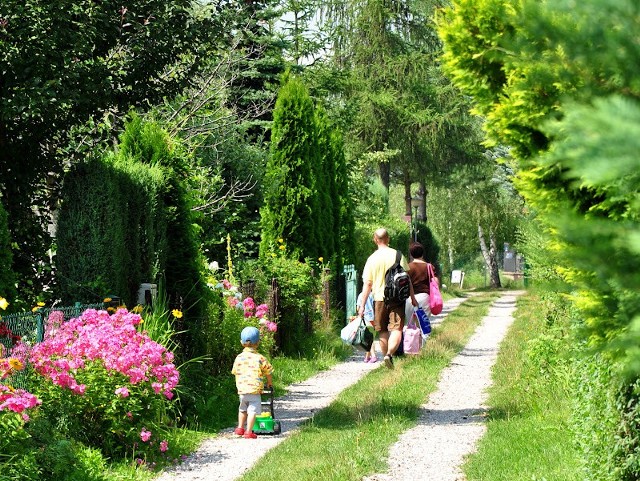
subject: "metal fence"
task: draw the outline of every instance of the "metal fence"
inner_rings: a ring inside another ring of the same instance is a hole
[[[356,303],[357,299],[357,273],[354,265],[345,265],[343,269],[343,273],[345,281],[345,326],[349,321],[350,317],[356,313],[357,309]]]

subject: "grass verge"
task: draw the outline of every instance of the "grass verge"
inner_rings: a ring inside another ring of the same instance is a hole
[[[545,335],[545,321],[537,313],[541,311],[537,296],[529,294],[519,298],[514,323],[502,344],[493,372],[494,386],[490,389],[488,431],[480,442],[477,453],[469,457],[463,469],[469,481],[530,481],[534,480],[557,481],[579,481],[577,452],[568,426],[571,404],[568,378],[569,374],[559,352],[548,352],[549,343],[539,341],[539,335]]]
[[[396,441],[401,433],[415,424],[420,406],[436,387],[439,373],[463,347],[499,294],[486,293],[469,299],[447,317],[443,323],[433,333],[421,355],[396,360],[396,370],[390,371],[383,368],[374,370],[359,382],[342,392],[332,404],[318,413],[295,433],[271,451],[252,469],[240,479],[244,481],[271,479],[285,479],[289,481],[316,480],[361,480],[365,475],[386,470],[386,462],[382,454]]]
[[[301,351],[307,354],[294,357],[277,356],[270,360],[274,366],[274,387],[278,395],[284,394],[288,385],[302,381],[321,371],[329,368],[350,356],[353,351],[344,344],[329,325],[321,325],[306,341],[309,345],[301,346]],[[190,453],[196,450],[203,440],[222,429],[235,425],[237,418],[238,398],[236,392],[234,376],[229,375],[209,381],[206,405],[201,406],[200,419],[192,428],[175,428],[168,440],[173,453]],[[112,462],[104,473],[107,479],[119,481],[148,481],[157,477],[159,472],[138,466],[134,459]],[[180,454],[176,454],[174,459],[169,456],[166,463],[158,467],[162,468],[179,461]]]

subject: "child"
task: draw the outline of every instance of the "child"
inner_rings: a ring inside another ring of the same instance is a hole
[[[368,325],[373,327],[374,315],[373,299],[373,295],[370,294],[365,304],[365,307],[363,315],[365,322]],[[375,348],[375,342],[373,342],[370,351],[365,353],[364,362],[367,363],[375,363],[378,361]],[[362,298],[362,292],[359,293],[356,303],[356,306],[360,306]]]
[[[238,427],[234,430],[235,434],[253,440],[258,437],[253,431],[253,427],[257,415],[261,414],[261,395],[263,388],[263,376],[267,379],[267,387],[272,387],[272,366],[266,358],[256,350],[260,340],[260,334],[258,329],[254,327],[245,327],[241,333],[241,343],[245,349],[236,357],[231,373],[236,377],[236,384],[240,401],[238,417]]]

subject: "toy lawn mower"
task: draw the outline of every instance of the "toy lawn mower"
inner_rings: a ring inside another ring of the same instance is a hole
[[[273,388],[265,388],[262,393],[262,399],[261,403],[262,407],[262,414],[257,415],[253,430],[255,434],[281,434],[281,427],[280,422],[274,420],[274,395]],[[264,409],[268,406],[268,410]]]

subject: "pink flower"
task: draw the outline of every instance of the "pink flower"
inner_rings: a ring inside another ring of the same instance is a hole
[[[247,298],[243,300],[242,305],[243,303],[244,315],[245,318],[252,317],[254,313],[255,306],[255,302],[254,301],[251,297],[247,297]]]
[[[130,395],[129,390],[125,387],[120,387],[115,390],[115,394],[123,398],[125,398],[129,396]]]
[[[150,339],[146,333],[140,333],[136,327],[141,321],[140,315],[120,309],[113,315],[109,315],[107,311],[97,311],[89,308],[78,317],[61,324],[56,332],[32,348],[29,354],[29,360],[37,372],[49,378],[54,384],[82,395],[87,387],[78,384],[75,377],[78,370],[88,368],[96,363],[100,364],[108,371],[118,372],[129,378],[130,384],[151,383],[160,383],[164,389],[171,390],[178,384],[179,374],[172,362],[174,356],[161,345]],[[127,397],[128,389],[115,392],[122,397]]]
[[[268,322],[267,325],[267,329],[271,332],[276,332],[277,330],[277,324],[273,322]]]
[[[231,283],[227,280],[226,279],[222,281],[223,287],[228,290],[232,287]]]
[[[20,414],[26,409],[33,408],[42,403],[32,394],[24,390],[19,389],[12,392],[3,386],[0,390],[0,411],[5,410],[9,410]]]
[[[267,304],[261,304],[256,307],[256,309],[255,316],[260,319],[261,318],[265,316],[265,315],[269,310],[269,308]]]
[[[227,297],[227,302],[230,307],[236,307],[237,304],[238,306],[239,300],[235,297]]]
[[[128,411],[126,414],[127,418],[132,419],[133,417],[133,415],[131,411]]]
[[[141,432],[140,433],[140,437],[143,442],[147,442],[151,437],[152,433],[149,431],[143,428]]]
[[[160,451],[162,452],[166,452],[168,448],[168,442],[165,440],[164,440],[160,442]]]

